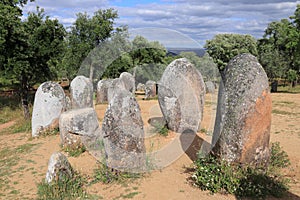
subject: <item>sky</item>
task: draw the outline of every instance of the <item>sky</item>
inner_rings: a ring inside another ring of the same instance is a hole
[[[56,18],[67,27],[71,26],[76,19],[76,13],[85,12],[92,16],[96,10],[101,9],[113,8],[118,11],[119,18],[115,20],[115,26],[128,25],[129,31],[133,34],[143,35],[150,40],[158,40],[166,46],[173,47],[190,47],[203,46],[206,40],[212,39],[217,34],[226,33],[249,34],[261,39],[268,24],[274,21],[278,21],[283,18],[287,18],[294,13],[297,4],[300,4],[300,0],[238,0],[169,0],[67,0],[63,1],[55,0],[35,0],[35,2],[28,3],[24,8],[24,12],[35,11],[37,6],[45,9],[47,15],[52,18]]]

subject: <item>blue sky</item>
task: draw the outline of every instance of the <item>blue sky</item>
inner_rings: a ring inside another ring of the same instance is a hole
[[[196,43],[201,46],[204,45],[206,40],[212,39],[214,35],[221,33],[227,33],[250,34],[257,38],[262,37],[264,30],[270,22],[286,18],[293,14],[300,1],[290,0],[217,0],[213,1],[209,0],[115,0],[87,0],[83,1],[77,0],[68,0],[64,1],[54,0],[35,0],[35,2],[29,3],[25,8],[24,12],[35,11],[37,6],[45,9],[47,15],[53,18],[56,18],[67,27],[71,25],[76,19],[76,13],[81,12],[86,12],[91,15],[98,9],[114,8],[118,11],[119,17],[115,22],[115,26],[125,25],[129,25],[129,30],[134,32],[138,30],[140,34],[159,40],[169,46],[173,46],[180,45],[185,47]],[[189,38],[185,42],[184,38]]]

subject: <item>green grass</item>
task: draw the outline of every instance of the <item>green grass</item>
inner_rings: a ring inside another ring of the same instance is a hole
[[[32,144],[28,143],[28,144],[21,145],[15,148],[9,148],[1,149],[0,152],[0,194],[1,196],[1,191],[10,190],[14,189],[9,187],[10,179],[7,177],[9,177],[15,173],[16,173],[25,169],[25,166],[20,166],[17,171],[13,171],[12,168],[18,164],[22,157],[22,155],[27,154],[31,152],[35,146],[40,145],[38,144]],[[14,192],[11,193],[14,194]]]
[[[76,142],[78,143],[74,143],[70,145],[67,145],[61,149],[66,152],[67,152],[69,156],[73,157],[77,157],[79,156],[86,151],[86,147],[80,142]]]
[[[83,187],[86,182],[86,180],[84,177],[77,173],[76,172],[72,178],[70,178],[64,177],[58,180],[51,183],[50,184],[46,183],[44,179],[38,184],[38,193],[37,191],[38,198],[36,199],[43,200],[49,200],[64,199],[68,200],[77,199],[88,199],[89,195],[86,192]]]
[[[297,113],[293,113],[291,112],[285,111],[274,109],[272,111],[273,114],[287,115],[297,115]]]
[[[298,93],[300,93],[300,86],[298,83],[298,85],[294,87],[288,86],[283,87],[285,86],[278,86],[278,92],[291,93],[295,93],[293,94]]]
[[[108,167],[104,164],[102,163],[98,163],[98,165],[96,169],[94,171],[94,178],[92,182],[91,181],[92,185],[94,183],[101,182],[106,184],[115,182],[119,183],[123,183],[127,181],[125,180],[132,179],[130,180],[136,179],[142,177],[142,175],[137,173],[135,173],[123,172],[112,169]]]
[[[236,195],[238,197],[249,197],[257,199],[263,199],[268,196],[283,197],[288,190],[288,179],[281,174],[281,169],[290,165],[289,159],[286,153],[280,147],[279,143],[273,143],[270,150],[271,157],[269,165],[267,169],[263,168],[254,168],[250,166],[243,166],[236,164],[230,164],[224,160],[220,160],[213,155],[209,155],[205,157],[199,157],[194,164],[194,172],[191,178],[195,186],[196,186],[203,190],[208,190],[212,193],[227,193]]]

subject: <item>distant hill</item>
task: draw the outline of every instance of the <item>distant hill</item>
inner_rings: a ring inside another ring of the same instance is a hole
[[[192,52],[196,53],[199,57],[202,57],[205,53],[205,49],[199,48],[167,48],[167,55],[175,56],[180,54],[182,52]]]

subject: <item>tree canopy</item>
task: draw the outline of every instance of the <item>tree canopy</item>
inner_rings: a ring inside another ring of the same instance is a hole
[[[204,47],[205,47],[208,53],[214,60],[217,65],[219,70],[222,72],[227,64],[233,57],[242,53],[250,53],[256,56],[258,52],[257,51],[257,45],[256,40],[253,36],[249,35],[231,34],[218,34],[211,40],[207,40],[206,43]]]

